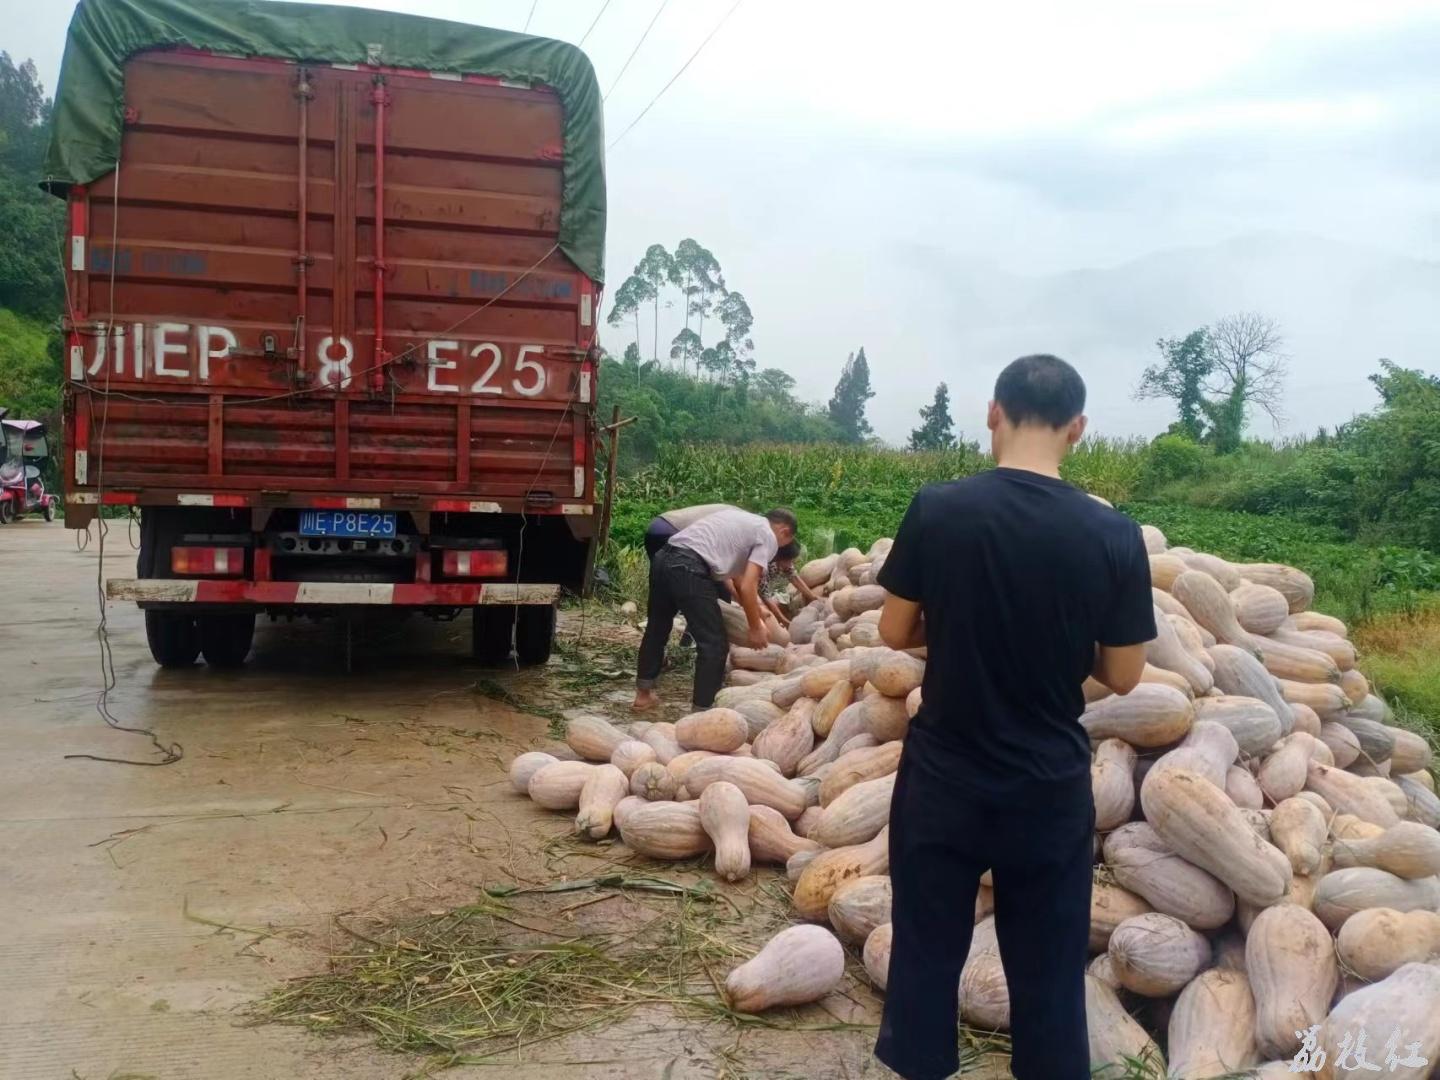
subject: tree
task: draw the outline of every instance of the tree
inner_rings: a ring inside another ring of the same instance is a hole
[[[1194,331],[1182,339],[1160,339],[1157,343],[1163,362],[1146,368],[1135,393],[1136,398],[1169,398],[1176,401],[1181,416],[1174,430],[1197,441],[1210,442],[1220,454],[1230,452],[1240,447],[1251,407],[1258,407],[1278,422],[1282,418],[1280,408],[1288,359],[1280,350],[1284,341],[1276,321],[1256,313],[1242,313],[1217,320],[1214,326]]]
[[[688,371],[690,364],[694,363],[697,373],[700,369],[700,361],[704,350],[698,335],[687,327],[678,332],[672,340],[670,351],[670,359],[681,361],[682,370]]]
[[[635,268],[633,278],[640,280],[638,302],[650,301],[654,306],[652,352],[652,359],[658,361],[658,316],[660,289],[672,277],[674,260],[662,244],[651,244]]]
[[[865,416],[866,402],[875,395],[870,383],[868,362],[863,347],[858,352],[850,355],[843,368],[834,393],[828,404],[828,413],[836,428],[841,442],[861,443],[872,434],[872,429]]]
[[[1155,343],[1163,362],[1145,368],[1135,395],[1139,399],[1169,398],[1177,403],[1179,418],[1176,432],[1199,442],[1204,434],[1204,382],[1215,366],[1209,350],[1208,329],[1202,328],[1192,332],[1182,339],[1160,339]]]
[[[0,238],[0,306],[48,316],[59,309],[64,295],[60,243],[63,231],[64,203],[38,189],[48,135],[51,110],[31,61],[16,65],[8,53],[0,52]]]
[[[752,312],[743,294],[737,291],[725,293],[716,306],[718,317],[725,331],[724,339],[739,358],[746,358],[753,350],[753,341],[749,336],[754,321]]]
[[[640,339],[639,309],[647,286],[644,281],[633,275],[623,282],[617,290],[612,301],[612,308],[607,320],[610,325],[618,327],[625,318],[633,316],[635,324],[635,344],[638,351]]]
[[[949,393],[947,384],[941,381],[936,388],[932,403],[919,409],[922,424],[911,432],[909,446],[911,450],[945,450],[955,448],[956,442],[949,407]]]
[[[669,266],[669,282],[681,291],[685,312],[684,329],[689,330],[691,315],[699,316],[699,329],[697,333],[703,344],[703,321],[710,308],[710,294],[717,290],[724,291],[724,280],[718,261],[712,253],[692,238],[684,238],[677,244],[675,255]]]
[[[1209,356],[1213,366],[1204,386],[1208,398],[1201,406],[1210,424],[1210,436],[1218,452],[1227,453],[1239,448],[1251,406],[1258,407],[1277,422],[1284,418],[1281,409],[1284,381],[1288,368],[1288,357],[1281,351],[1283,340],[1277,321],[1257,313],[1249,312],[1221,318],[1209,332]]]

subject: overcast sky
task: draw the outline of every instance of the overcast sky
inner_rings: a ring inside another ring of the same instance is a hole
[[[877,395],[869,411],[880,436],[902,441],[939,379],[949,381],[957,424],[977,433],[995,373],[1019,352],[1054,351],[1074,361],[1089,382],[1093,427],[1111,434],[1154,434],[1171,419],[1163,403],[1134,403],[1129,394],[1161,335],[1179,335],[1236,309],[1258,309],[1281,319],[1291,359],[1286,434],[1337,423],[1376,400],[1364,380],[1380,356],[1433,371],[1440,367],[1440,64],[1440,3],[1409,0],[1116,0],[1081,6],[1068,0],[1016,0],[1003,4],[838,0],[746,0],[650,113],[609,153],[609,287],[613,292],[649,244],[692,236],[711,249],[754,311],[757,361],[792,373],[807,399],[825,400],[847,352],[865,346]],[[731,7],[733,0],[671,0],[606,104],[609,138],[619,135]],[[66,5],[0,0],[9,52],[35,59],[48,90],[54,87],[69,13]],[[660,0],[612,0],[585,45],[604,89],[610,88]],[[533,0],[382,0],[366,5],[520,30]],[[537,0],[529,31],[578,42],[605,0]],[[662,314],[661,349],[679,326],[679,307]],[[632,337],[619,329],[605,338],[617,354]]]

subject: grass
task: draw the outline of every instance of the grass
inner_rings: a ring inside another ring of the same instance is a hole
[[[1373,619],[1355,632],[1354,637],[1362,655],[1360,665],[1377,689],[1397,711],[1397,722],[1423,734],[1440,754],[1440,603],[1432,602],[1414,612],[1389,614]]]

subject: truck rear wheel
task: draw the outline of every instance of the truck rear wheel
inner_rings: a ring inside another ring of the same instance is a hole
[[[201,641],[194,617],[184,612],[148,610],[144,613],[147,642],[155,662],[165,668],[190,667],[200,654]]]
[[[472,659],[483,666],[501,666],[510,659],[512,625],[516,611],[512,607],[481,605],[473,608],[472,629]]]
[[[237,668],[243,665],[252,647],[255,622],[254,612],[226,614],[204,614],[199,619],[199,639],[206,663],[215,668]]]
[[[519,663],[527,665],[542,665],[548,662],[552,652],[556,626],[556,608],[552,605],[528,605],[520,608],[516,630],[516,652]]]

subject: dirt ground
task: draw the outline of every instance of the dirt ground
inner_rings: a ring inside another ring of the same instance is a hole
[[[437,624],[417,619],[356,634],[348,676],[342,638],[332,624],[261,624],[255,654],[243,672],[162,671],[152,664],[134,605],[110,605],[109,626],[118,683],[109,700],[115,717],[183,744],[184,760],[159,769],[65,758],[68,753],[147,758],[146,739],[109,730],[97,714],[96,544],[78,552],[72,531],[35,522],[0,528],[0,851],[4,852],[0,938],[0,1071],[11,1080],[397,1078],[416,1070],[417,1058],[377,1049],[369,1036],[325,1037],[292,1027],[248,1024],[244,1007],[292,977],[323,970],[341,940],[335,917],[390,920],[468,903],[488,884],[539,883],[596,873],[585,857],[550,845],[570,824],[511,792],[502,766],[517,751],[547,744],[547,720],[512,710],[477,692],[477,681],[492,678],[525,702],[564,676],[563,662],[538,675],[494,676],[467,665],[468,623]],[[538,1045],[501,1061],[515,1078],[760,1076],[853,1077],[891,1075],[870,1057],[873,1029],[800,1033],[703,1023],[655,1010],[612,1028]],[[876,999],[856,981],[805,1014],[812,1025],[877,1022]],[[134,553],[118,522],[107,545],[106,576],[133,573]],[[593,690],[593,707],[620,710],[627,681]],[[627,898],[584,908],[574,919],[623,917]],[[448,1076],[495,1076],[492,1065],[457,1067]]]

